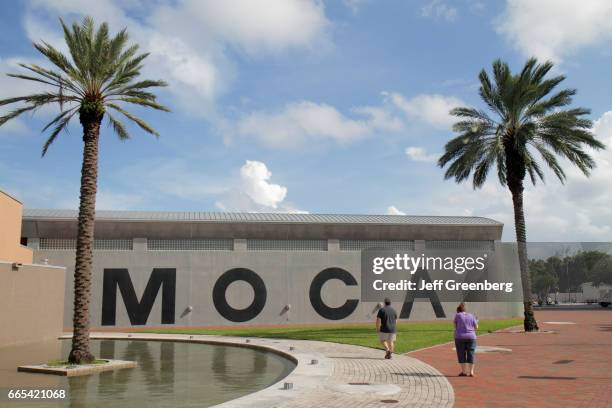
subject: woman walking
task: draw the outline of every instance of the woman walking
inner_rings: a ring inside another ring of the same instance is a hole
[[[477,320],[474,315],[466,312],[466,307],[464,303],[461,303],[457,308],[457,313],[454,318],[455,334],[455,344],[459,363],[461,366],[461,372],[458,376],[467,376],[474,377],[474,356],[476,348],[476,331],[478,328]]]

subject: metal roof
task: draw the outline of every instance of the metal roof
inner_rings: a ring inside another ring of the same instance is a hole
[[[97,210],[96,219],[100,221],[144,221],[167,222],[198,222],[221,223],[269,223],[292,224],[361,224],[394,225],[502,225],[502,223],[488,218],[480,217],[456,216],[425,216],[403,215],[368,215],[346,214],[315,214],[293,213],[250,213],[228,212],[171,212],[149,211],[119,211]],[[74,210],[50,209],[23,209],[23,220],[69,220],[76,219],[78,212]]]

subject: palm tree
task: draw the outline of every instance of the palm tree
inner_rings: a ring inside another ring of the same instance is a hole
[[[118,113],[133,122],[146,132],[158,136],[157,132],[144,121],[124,109],[124,104],[133,104],[164,111],[169,110],[157,103],[155,95],[148,88],[166,86],[165,82],[157,80],[138,80],[143,61],[148,54],[138,54],[138,44],[128,46],[128,35],[125,28],[110,39],[108,24],[103,23],[96,29],[92,18],[86,16],[81,24],[75,23],[70,28],[60,19],[65,41],[70,53],[70,58],[46,42],[35,43],[34,47],[54,65],[53,70],[34,64],[19,64],[26,72],[18,74],[7,74],[11,77],[43,84],[46,89],[41,93],[0,100],[0,106],[18,103],[22,105],[0,118],[0,126],[12,119],[43,106],[58,103],[60,113],[43,128],[43,132],[52,129],[42,149],[42,157],[46,154],[49,147],[77,114],[83,130],[83,159],[81,173],[80,200],[78,219],[78,230],[74,276],[74,303],[72,347],[68,358],[71,363],[87,363],[94,359],[89,346],[89,311],[98,166],[98,146],[101,124],[104,116],[120,140],[124,140],[130,137],[126,128],[120,119],[114,115]]]
[[[578,167],[587,177],[596,164],[584,148],[603,149],[604,145],[595,139],[591,132],[592,122],[586,117],[591,111],[583,108],[568,108],[576,91],[572,89],[553,90],[566,78],[562,75],[545,78],[553,66],[551,62],[538,63],[533,57],[527,61],[520,73],[512,74],[507,63],[497,60],[493,64],[493,83],[484,69],[479,74],[480,96],[487,106],[488,111],[467,107],[454,108],[450,113],[458,118],[452,130],[459,134],[445,145],[445,152],[438,161],[440,168],[449,165],[445,173],[445,179],[454,178],[457,183],[468,179],[473,172],[472,182],[474,189],[482,187],[491,168],[495,167],[501,186],[507,186],[512,196],[516,236],[524,299],[525,331],[538,330],[531,302],[531,286],[528,264],[523,199],[524,181],[527,175],[535,186],[537,179],[544,181],[544,173],[537,155],[562,183],[567,177],[557,157],[563,158]]]

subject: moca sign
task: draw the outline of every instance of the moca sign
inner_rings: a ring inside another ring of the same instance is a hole
[[[155,302],[161,291],[161,324],[175,324],[176,290],[176,268],[153,268],[140,300],[138,298],[128,268],[105,268],[103,272],[103,286],[101,324],[105,326],[116,326],[117,300],[120,294],[131,325],[145,325]],[[232,322],[247,322],[258,316],[265,307],[268,296],[266,284],[259,274],[249,268],[232,268],[221,274],[214,283],[211,294],[215,309],[224,318]],[[353,275],[346,270],[338,267],[330,267],[322,270],[315,275],[308,288],[309,303],[317,314],[328,320],[343,320],[354,312],[359,304],[359,299],[346,299],[342,305],[335,307],[328,306],[322,299],[322,288],[329,280],[338,280],[347,286],[358,286],[358,282]],[[240,309],[231,306],[225,297],[229,286],[236,281],[242,281],[251,286],[254,294],[252,302],[246,308]],[[434,291],[428,291],[418,294],[409,293],[404,301],[400,315],[401,318],[409,318],[415,298],[428,298],[437,318],[446,317],[440,301]],[[413,276],[414,281],[422,280],[431,281],[427,272],[424,271]]]

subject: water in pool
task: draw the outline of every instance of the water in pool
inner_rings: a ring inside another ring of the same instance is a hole
[[[295,367],[294,363],[278,355],[247,348],[185,343],[113,340],[92,340],[92,350],[97,357],[137,361],[139,367],[85,376],[68,378],[41,374],[19,373],[15,370],[18,365],[40,363],[67,356],[70,346],[69,341],[53,341],[21,346],[0,348],[0,389],[5,395],[11,388],[65,389],[68,397],[65,401],[8,401],[6,395],[0,396],[0,406],[15,407],[102,407],[106,408],[123,407],[207,407],[245,395],[270,386],[290,373]]]

